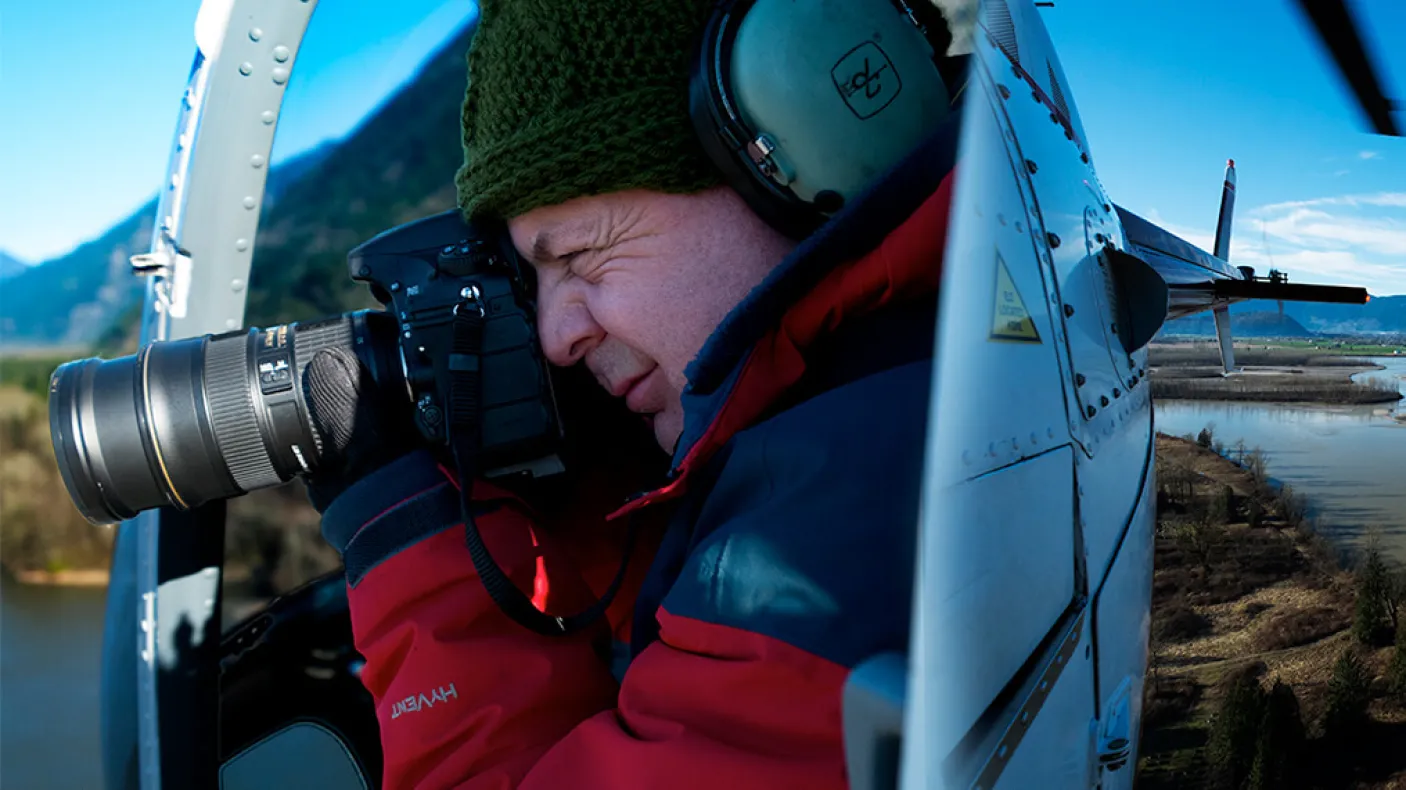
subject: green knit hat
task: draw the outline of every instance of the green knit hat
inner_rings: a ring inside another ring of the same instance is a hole
[[[468,84],[462,117],[465,163],[456,176],[459,204],[467,218],[489,216],[504,219],[581,196],[638,188],[677,193],[694,192],[723,182],[697,141],[688,113],[688,83],[691,60],[713,2],[705,0],[484,0],[468,55]]]

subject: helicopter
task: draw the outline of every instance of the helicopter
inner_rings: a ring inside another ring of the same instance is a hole
[[[1132,787],[1149,635],[1155,492],[1155,418],[1147,377],[1147,345],[1169,317],[1212,311],[1226,374],[1236,371],[1227,307],[1247,298],[1365,303],[1366,290],[1290,283],[1229,262],[1236,173],[1228,166],[1213,251],[1202,250],[1114,203],[1100,184],[1067,80],[1034,1],[973,0],[960,163],[942,279],[919,541],[910,652],[875,656],[851,673],[844,700],[846,762],[852,787]],[[165,508],[145,512],[118,528],[112,563],[103,654],[103,766],[108,788],[316,786],[378,788],[381,758],[374,709],[360,681],[341,574],[316,579],[225,630],[220,621],[225,504],[218,501],[186,511]],[[196,54],[183,96],[150,251],[132,258],[133,270],[147,277],[141,344],[241,328],[259,214],[262,197],[278,114],[317,0],[203,0],[195,26]],[[1399,135],[1343,4],[1302,1],[1379,132]]]

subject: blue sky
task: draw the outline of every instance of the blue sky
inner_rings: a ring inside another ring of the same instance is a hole
[[[0,18],[0,237],[0,248],[32,263],[52,258],[99,234],[153,197],[164,175],[181,97],[195,50],[194,29],[199,0],[72,0],[63,3],[17,2],[7,4]],[[327,138],[342,136],[415,71],[418,63],[474,14],[472,0],[326,0],[316,10],[288,86],[272,156],[274,164]]]
[[[1116,201],[1209,248],[1225,159],[1237,160],[1239,193],[1232,259],[1264,270],[1276,264],[1297,280],[1362,285],[1379,294],[1406,293],[1406,140],[1368,134],[1342,85],[1290,0],[1185,0],[1177,3],[1061,0],[1041,14],[1058,48],[1102,180]],[[100,233],[150,198],[164,173],[179,98],[193,55],[194,0],[143,0],[138,4],[76,0],[64,4],[12,3],[0,19],[0,249],[34,262],[51,258]],[[289,86],[274,151],[274,162],[350,130],[473,12],[472,0],[330,0],[319,5]],[[1361,0],[1357,4],[1393,96],[1406,99],[1406,2]]]
[[[1375,295],[1406,294],[1406,139],[1369,134],[1344,85],[1291,0],[1186,0],[1154,3],[1105,0],[1056,0],[1055,8],[1040,11],[1058,51],[1102,181],[1117,202],[1210,250],[1226,159],[1235,159],[1239,186],[1230,259],[1264,271],[1272,264],[1288,272],[1293,280],[1365,286]],[[1395,0],[1360,0],[1355,6],[1392,98],[1406,99],[1406,4]]]

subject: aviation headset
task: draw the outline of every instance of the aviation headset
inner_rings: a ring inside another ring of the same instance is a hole
[[[942,69],[952,34],[931,0],[805,0],[720,0],[704,29],[690,75],[689,115],[704,149],[730,185],[765,222],[794,239],[810,233],[915,148],[950,111],[953,95]]]

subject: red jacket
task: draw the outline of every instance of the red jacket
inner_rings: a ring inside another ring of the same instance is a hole
[[[951,193],[954,132],[801,248],[720,327],[691,369],[684,430],[669,484],[620,510],[669,517],[667,531],[641,543],[629,581],[597,631],[550,638],[527,631],[498,610],[477,578],[464,541],[454,478],[423,453],[404,457],[357,484],[324,513],[324,531],[345,557],[356,646],[367,661],[361,677],[376,701],[388,788],[844,788],[841,692],[849,670],[874,652],[906,650],[935,300]],[[577,613],[603,591],[615,570],[623,518],[547,535],[520,500],[480,481],[472,494],[486,512],[476,520],[485,541],[501,568],[548,614]],[[622,679],[611,672],[610,636],[630,644]]]

